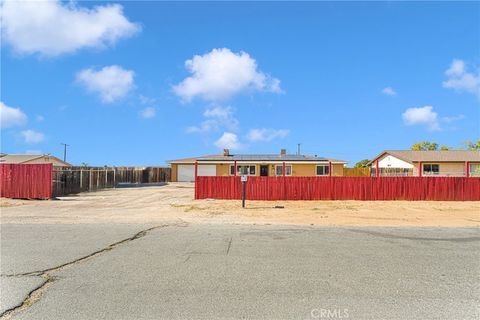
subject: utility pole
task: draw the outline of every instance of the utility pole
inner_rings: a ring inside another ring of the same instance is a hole
[[[298,143],[297,146],[297,154],[300,155],[301,153],[300,154],[300,149],[301,143]]]
[[[63,161],[66,162],[67,156],[67,147],[69,146],[71,146],[65,143],[62,143],[60,144],[64,146],[64,154]]]

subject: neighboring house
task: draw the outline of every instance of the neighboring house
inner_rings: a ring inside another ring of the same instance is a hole
[[[316,156],[299,155],[287,154],[283,148],[280,154],[230,154],[228,149],[225,149],[223,155],[210,155],[193,158],[180,159],[168,161],[171,165],[171,180],[180,182],[185,181],[194,181],[195,169],[195,161],[198,165],[197,175],[202,176],[233,176],[235,162],[237,166],[237,175],[262,176],[283,176],[282,168],[285,164],[285,176],[330,176],[330,168],[333,176],[342,176],[344,165],[348,162],[341,160],[329,159]]]
[[[59,159],[53,156],[46,154],[42,155],[36,154],[0,154],[0,164],[6,163],[11,164],[38,164],[51,163],[55,166],[70,166],[72,165]]]
[[[457,150],[435,151],[388,150],[387,150],[385,150],[367,164],[373,169],[372,172],[374,175],[377,164],[377,162],[381,175],[411,175],[416,176],[420,175],[419,169],[421,169],[421,175],[426,176],[465,176],[467,171],[467,164],[469,171],[469,176],[480,176],[480,151]]]

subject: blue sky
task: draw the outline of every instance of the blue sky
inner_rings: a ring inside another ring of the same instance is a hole
[[[414,142],[429,140],[457,148],[463,141],[480,139],[480,2],[449,3],[441,2],[339,2],[256,2],[238,3],[198,2],[84,2],[72,3],[3,3],[1,63],[2,153],[42,152],[62,157],[62,143],[70,143],[68,161],[77,164],[84,162],[94,165],[159,165],[170,159],[220,153],[223,147],[230,147],[236,153],[277,153],[282,147],[294,153],[298,143],[302,143],[302,153],[349,160],[352,165],[359,160],[373,157],[384,149],[406,149]]]

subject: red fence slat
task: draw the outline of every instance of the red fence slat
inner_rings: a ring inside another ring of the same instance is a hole
[[[447,201],[480,201],[480,178],[467,177],[247,177],[246,200],[424,200]],[[221,199],[241,199],[241,181],[239,177],[198,176],[195,183],[195,199],[204,199],[208,198]]]
[[[52,164],[0,164],[0,196],[10,198],[43,199],[47,199],[51,198],[52,192]]]

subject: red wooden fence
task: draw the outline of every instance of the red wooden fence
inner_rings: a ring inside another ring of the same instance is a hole
[[[42,199],[47,199],[51,198],[52,192],[52,164],[0,164],[0,197],[33,199],[37,198]]]
[[[246,200],[428,200],[461,201],[480,201],[480,178],[449,177],[309,177],[247,177]],[[197,176],[195,184],[195,199],[204,199],[208,198],[221,199],[241,199],[241,184],[240,177]]]

